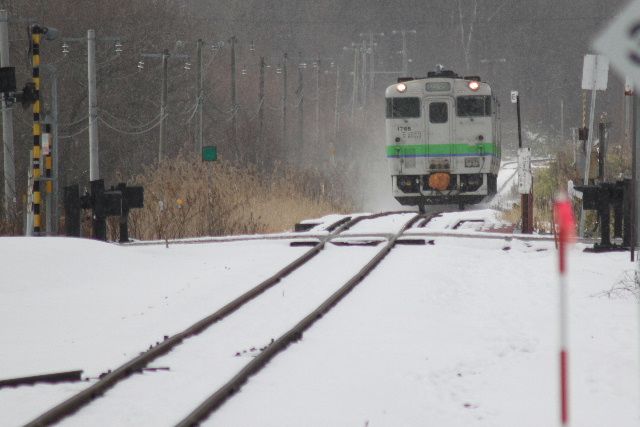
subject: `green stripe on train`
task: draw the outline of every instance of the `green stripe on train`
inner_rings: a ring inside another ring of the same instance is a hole
[[[475,145],[463,144],[443,144],[421,145],[393,145],[387,146],[387,157],[426,156],[445,156],[452,155],[456,156],[465,155],[499,154],[499,150],[494,143],[480,143]]]

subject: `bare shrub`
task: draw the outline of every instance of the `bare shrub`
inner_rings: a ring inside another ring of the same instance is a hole
[[[609,290],[592,295],[594,297],[598,297],[605,296],[611,299],[626,298],[633,295],[636,299],[640,297],[640,273],[635,270],[626,270],[621,276],[613,287]]]

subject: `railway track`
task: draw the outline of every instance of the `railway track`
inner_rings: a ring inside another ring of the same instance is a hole
[[[302,337],[303,333],[342,299],[376,266],[397,243],[420,244],[420,239],[403,239],[403,234],[414,225],[424,225],[430,216],[396,212],[344,219],[328,227],[326,235],[305,241],[297,240],[292,244],[312,246],[307,252],[271,277],[210,315],[131,360],[75,395],[31,421],[25,426],[70,425],[97,425],[101,419],[109,421],[109,425],[139,425],[149,420],[147,413],[151,410],[156,420],[161,412],[163,423],[181,426],[197,425],[241,388],[243,384],[277,354]],[[397,215],[400,223],[387,233],[372,232],[376,229],[367,225],[387,215]],[[349,266],[343,265],[348,255]],[[322,251],[324,256],[315,258]]]

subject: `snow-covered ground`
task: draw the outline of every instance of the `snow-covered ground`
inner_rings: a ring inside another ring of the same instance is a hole
[[[421,246],[397,246],[368,278],[285,352],[279,355],[203,425],[210,426],[441,426],[550,426],[559,424],[557,251],[552,240],[536,237],[526,240],[486,231],[501,229],[495,211],[480,210],[448,214],[413,234],[424,234],[432,244]],[[0,379],[82,369],[85,382],[0,388],[0,426],[21,425],[95,381],[101,373],[112,370],[165,337],[181,331],[271,275],[309,248],[289,246],[290,239],[235,241],[123,246],[83,239],[0,237],[1,276],[0,281]],[[583,252],[585,244],[575,244],[569,256],[570,419],[573,426],[636,426],[640,421],[637,299],[624,290],[611,299],[607,293],[636,268],[625,251],[599,254]],[[134,426],[155,426],[159,423],[143,408]],[[144,372],[141,376],[174,375],[171,371]],[[107,416],[94,425],[112,426]],[[338,269],[353,268],[348,257]],[[228,357],[234,357],[239,348],[231,348]],[[159,394],[156,407],[165,405]],[[367,252],[372,248],[348,248]],[[247,342],[247,348],[260,343]]]

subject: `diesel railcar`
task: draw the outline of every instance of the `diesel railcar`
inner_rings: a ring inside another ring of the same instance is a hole
[[[497,177],[500,165],[501,150],[499,105],[490,86],[477,76],[461,77],[449,70],[437,70],[422,78],[399,78],[397,83],[386,89],[386,132],[387,156],[392,182],[392,194],[401,205],[416,206],[423,212],[426,205],[458,204],[461,210],[466,205],[479,203],[495,194],[497,190]]]

